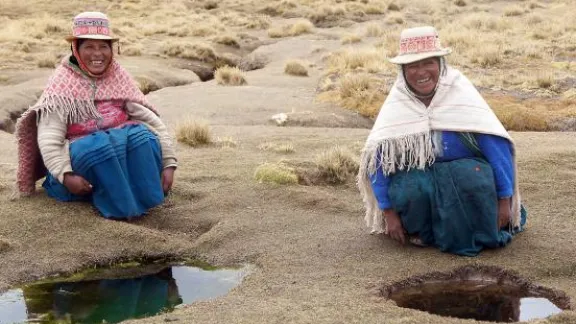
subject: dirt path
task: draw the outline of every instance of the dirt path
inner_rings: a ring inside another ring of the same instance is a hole
[[[254,169],[261,163],[285,158],[295,161],[313,161],[316,154],[336,144],[354,147],[367,136],[369,123],[349,112],[313,102],[315,86],[321,71],[314,67],[309,78],[285,76],[282,71],[286,48],[292,49],[291,54],[318,64],[322,58],[314,52],[313,39],[281,42],[261,49],[268,52],[272,62],[264,69],[247,73],[248,87],[224,87],[216,85],[214,81],[164,89],[150,94],[150,99],[161,107],[165,120],[173,127],[181,117],[188,115],[209,120],[215,136],[232,136],[240,144],[235,148],[206,147],[194,149],[179,145],[180,165],[173,197],[168,203],[137,223],[130,224],[103,220],[85,205],[56,203],[43,195],[10,202],[8,183],[12,178],[15,165],[15,148],[10,134],[1,133],[0,180],[0,239],[8,244],[0,259],[0,289],[6,289],[15,284],[57,273],[76,271],[85,266],[139,256],[198,256],[217,265],[250,264],[255,266],[251,274],[228,295],[215,300],[196,303],[169,314],[131,322],[138,323],[158,323],[173,319],[179,323],[436,323],[474,323],[470,321],[443,318],[425,313],[398,308],[378,297],[375,290],[382,284],[432,270],[448,270],[461,265],[478,263],[501,266],[516,271],[540,284],[563,290],[576,298],[576,241],[570,239],[576,229],[574,219],[576,184],[576,138],[573,133],[513,133],[518,144],[521,188],[530,214],[530,228],[505,249],[485,252],[477,258],[456,257],[433,250],[398,246],[390,241],[369,235],[363,223],[361,199],[353,184],[334,187],[278,186],[259,184],[253,180]],[[293,111],[312,111],[319,121],[314,127],[277,127],[267,121],[272,114]],[[285,155],[260,150],[258,146],[267,141],[291,141],[296,153]],[[542,323],[575,323],[576,313],[567,313]],[[326,127],[333,113],[341,116],[350,127]],[[323,41],[322,47],[337,46],[338,42]]]

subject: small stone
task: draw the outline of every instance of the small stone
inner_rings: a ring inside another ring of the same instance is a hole
[[[285,113],[280,113],[275,115],[274,114],[271,118],[278,126],[282,126],[285,125],[288,120],[288,115]]]
[[[0,239],[0,253],[3,252],[4,252],[10,249],[11,245],[9,242],[1,238]]]
[[[166,318],[165,317],[164,322],[172,322],[179,321],[179,319],[175,318]]]

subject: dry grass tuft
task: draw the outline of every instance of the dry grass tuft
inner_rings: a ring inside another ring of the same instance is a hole
[[[515,5],[514,6],[510,6],[504,9],[504,16],[509,17],[511,17],[520,16],[524,14],[524,9],[519,6]]]
[[[307,16],[315,25],[320,26],[330,26],[335,24],[346,16],[347,9],[343,6],[323,5],[316,9]]]
[[[533,1],[529,4],[529,8],[532,9],[541,9],[546,7],[540,3],[536,2],[537,1]]]
[[[575,126],[574,122],[576,114],[576,100],[566,99],[551,99],[535,98],[523,100],[510,96],[484,95],[487,101],[494,111],[506,129],[514,131],[538,131],[542,132],[551,131],[573,131]]]
[[[349,33],[342,36],[341,41],[342,44],[352,44],[361,42],[363,40],[358,35],[350,33]]]
[[[340,104],[342,107],[359,112],[362,116],[373,117],[377,115],[385,97],[385,93],[381,89],[379,80],[367,74],[348,74],[340,80],[340,84],[338,88],[338,96]]]
[[[388,89],[381,74],[391,74],[393,66],[384,64],[382,51],[372,48],[357,50],[347,50],[334,53],[327,58],[328,74],[319,84],[319,91],[318,100],[322,101],[335,103],[341,107],[357,112],[363,116],[374,118],[378,113],[387,93]],[[379,73],[378,77],[370,74]]]
[[[212,141],[210,128],[208,123],[203,121],[196,121],[190,118],[188,118],[181,122],[176,126],[176,137],[177,141],[190,146],[195,147],[210,144]]]
[[[289,35],[292,36],[296,36],[301,35],[307,33],[311,33],[314,27],[314,25],[308,20],[302,20],[295,23],[291,26]]]
[[[298,60],[291,60],[285,63],[284,72],[289,75],[296,76],[308,76],[308,71],[303,62]]]
[[[548,36],[547,34],[540,30],[537,30],[530,33],[531,38],[535,39],[536,40],[545,40]]]
[[[296,174],[294,169],[288,166],[281,162],[277,163],[266,163],[259,165],[255,171],[254,177],[258,182],[263,183],[288,184],[298,184],[298,177]]]
[[[301,20],[291,25],[286,25],[279,27],[270,28],[268,31],[268,36],[272,38],[278,38],[292,36],[298,36],[307,33],[312,33],[314,26],[309,20]]]
[[[287,14],[291,12],[295,9],[298,8],[298,4],[294,1],[290,0],[284,0],[280,2],[276,2],[275,4],[268,4],[258,12],[273,16],[281,16]]]
[[[544,21],[544,19],[541,15],[537,14],[530,14],[526,19],[527,24],[530,25],[535,25],[540,23]]]
[[[269,27],[271,23],[271,20],[269,16],[257,16],[255,17],[251,17],[248,19],[246,21],[242,26],[248,29],[265,29]]]
[[[272,38],[279,38],[286,37],[287,35],[286,28],[278,27],[272,27],[274,28],[270,28],[267,32],[268,36]]]
[[[287,154],[294,153],[295,149],[293,143],[289,142],[283,143],[277,143],[267,142],[260,145],[258,149],[266,151],[271,151],[277,153]]]
[[[401,10],[400,6],[395,3],[394,4],[393,2],[389,4],[387,8],[388,8],[389,11],[399,11]]]
[[[157,83],[157,82],[149,78],[140,76],[141,77],[135,77],[135,79],[138,84],[140,90],[145,94],[147,94],[151,92],[156,91],[160,89],[160,87]]]
[[[329,150],[320,154],[317,158],[316,163],[319,172],[319,176],[324,179],[327,183],[336,184],[343,183],[350,179],[355,177],[358,172],[359,165],[358,158],[349,151],[338,146],[335,146]]]
[[[56,61],[53,55],[46,54],[48,55],[43,55],[39,58],[37,62],[37,66],[40,68],[55,68],[56,65]]]
[[[550,89],[554,87],[556,83],[556,80],[553,74],[540,74],[536,79],[536,83],[539,88],[546,89]]]
[[[330,72],[366,71],[364,72],[375,73],[385,70],[385,65],[383,52],[374,48],[364,48],[362,49],[352,49],[340,51],[332,54],[328,57],[327,65]]]
[[[218,57],[215,52],[213,48],[209,45],[204,43],[193,43],[182,41],[168,41],[164,46],[163,53],[169,56],[182,58],[186,59],[197,60],[207,62],[214,62]]]
[[[231,137],[217,137],[215,141],[214,142],[217,146],[223,149],[229,149],[234,148],[238,146],[238,142],[235,138]]]
[[[503,60],[501,51],[497,48],[491,47],[492,46],[487,46],[477,50],[476,54],[471,58],[471,63],[476,64],[483,68],[495,67],[499,65]]]
[[[348,150],[338,146],[334,146],[328,150],[319,154],[316,158],[314,166],[302,170],[298,170],[299,177],[302,184],[309,185],[334,185],[343,184],[349,181],[353,181],[355,178],[359,168],[358,156]]]
[[[140,56],[142,55],[143,47],[141,44],[133,44],[131,45],[121,49],[121,54],[127,56]]]
[[[332,102],[342,107],[359,113],[360,115],[372,118],[377,116],[387,94],[387,90],[382,80],[369,74],[363,73],[349,73],[340,78],[337,82],[335,89],[322,93],[317,97],[321,101]]]
[[[226,65],[221,67],[216,70],[214,75],[216,80],[218,84],[228,86],[239,86],[247,84],[246,77],[245,79],[244,72],[237,67],[231,67]]]
[[[222,35],[219,35],[215,37],[214,37],[213,41],[219,44],[221,44],[237,48],[241,47],[240,46],[239,42],[238,37],[235,36],[230,34],[226,34]]]
[[[374,15],[386,13],[383,7],[381,5],[375,4],[374,5],[370,4],[371,5],[366,6],[364,11],[365,11],[366,14],[370,14]]]
[[[390,13],[392,14],[388,15],[385,21],[389,24],[404,24],[405,20],[403,15],[399,13]]]
[[[209,10],[215,9],[218,8],[218,2],[213,0],[209,0],[205,2],[204,1],[203,7],[204,9]]]
[[[510,28],[511,24],[509,20],[505,18],[499,17],[495,17],[486,13],[477,13],[466,16],[463,20],[463,24],[469,29],[473,29],[470,31],[466,30],[462,30],[461,26],[456,26],[455,30],[451,30],[452,34],[456,34],[460,35],[467,32],[476,32],[479,30],[484,31],[488,31],[501,32],[502,30],[506,30]]]
[[[544,118],[543,120],[540,113],[523,109],[515,109],[512,111],[504,111],[499,109],[495,111],[503,125],[507,130],[518,131],[538,131],[543,132],[551,130],[548,123]]]
[[[370,23],[367,27],[365,36],[366,35],[368,37],[379,37],[383,35],[385,33],[379,23]]]

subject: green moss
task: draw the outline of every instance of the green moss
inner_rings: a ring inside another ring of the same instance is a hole
[[[30,290],[37,286],[39,289],[43,286],[66,282],[76,282],[86,280],[91,280],[102,279],[108,277],[117,277],[113,274],[118,274],[118,272],[113,270],[126,270],[135,269],[140,267],[145,268],[148,266],[161,265],[168,267],[172,265],[181,264],[188,266],[195,267],[208,271],[212,271],[220,269],[220,268],[198,259],[192,258],[177,259],[170,257],[165,258],[160,258],[153,260],[143,258],[133,259],[129,261],[125,261],[112,264],[109,266],[95,266],[83,269],[74,273],[68,275],[64,274],[56,277],[45,278],[37,281],[20,286],[21,288]],[[105,275],[110,271],[110,276]],[[144,270],[143,275],[147,273]]]
[[[204,261],[197,259],[189,259],[184,262],[185,267],[186,266],[196,267],[206,271],[213,271],[221,269],[221,268],[212,265]]]
[[[118,268],[122,268],[121,269],[137,267],[143,265],[138,261],[134,261],[132,262],[121,263],[119,264],[112,267]]]
[[[68,314],[66,315],[64,319],[57,319],[52,310],[51,312],[46,313],[39,317],[38,321],[43,324],[72,324],[74,323],[70,315]]]
[[[281,184],[298,184],[298,177],[293,169],[287,166],[280,163],[274,164],[268,163],[264,163],[257,168],[253,177],[258,181],[262,183],[263,182]]]

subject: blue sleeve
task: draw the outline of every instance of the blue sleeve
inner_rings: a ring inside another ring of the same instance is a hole
[[[371,184],[375,196],[378,202],[379,208],[383,210],[385,209],[392,208],[389,197],[388,192],[390,182],[390,178],[384,175],[379,163],[378,162],[376,172],[370,176]]]
[[[512,155],[512,145],[508,140],[499,136],[483,134],[477,134],[476,138],[480,149],[492,167],[494,174],[497,192],[497,195],[499,199],[511,197],[514,192],[514,175],[515,177]]]

